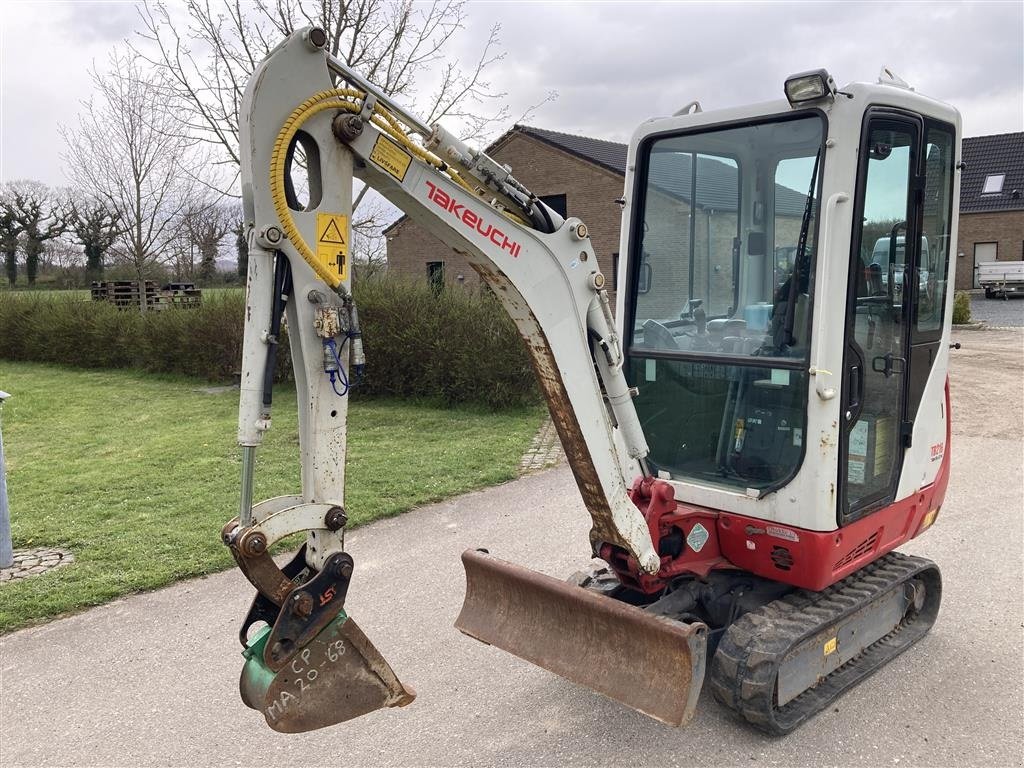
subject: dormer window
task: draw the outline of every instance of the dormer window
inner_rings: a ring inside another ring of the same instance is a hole
[[[986,176],[982,192],[982,194],[997,194],[1002,192],[1005,174],[991,174]]]

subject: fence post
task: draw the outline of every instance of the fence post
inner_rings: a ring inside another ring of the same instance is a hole
[[[11,535],[9,510],[6,481],[5,466],[2,436],[2,419],[0,419],[0,568],[10,568],[13,564],[13,551]],[[2,416],[3,404],[10,395],[0,390],[0,416]]]

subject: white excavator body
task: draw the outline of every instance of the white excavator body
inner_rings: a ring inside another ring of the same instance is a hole
[[[468,260],[516,323],[592,522],[589,551],[604,563],[566,583],[473,550],[464,554],[468,590],[457,628],[673,725],[692,717],[706,670],[716,697],[760,729],[785,734],[928,631],[938,610],[942,584],[935,564],[890,552],[934,523],[949,479],[949,407],[946,377],[951,306],[948,258],[956,233],[960,121],[955,109],[916,94],[893,76],[839,90],[824,70],[795,75],[784,83],[787,100],[713,113],[694,110],[642,124],[629,145],[615,313],[584,221],[557,215],[503,166],[438,126],[427,126],[325,50],[327,35],[313,27],[291,35],[260,65],[246,89],[241,118],[243,202],[250,243],[239,424],[243,460],[240,510],[221,535],[258,594],[240,632],[246,655],[242,698],[280,732],[308,731],[414,698],[343,609],[355,562],[345,549],[344,474],[348,393],[365,366],[350,252],[353,178],[368,184]],[[252,503],[255,453],[270,422],[273,371],[282,318],[286,316],[298,395],[302,486],[298,494]],[[267,554],[273,542],[304,530],[307,544],[281,569]],[[291,170],[302,152],[308,188],[297,189]],[[890,246],[885,265],[873,258],[881,232]]]

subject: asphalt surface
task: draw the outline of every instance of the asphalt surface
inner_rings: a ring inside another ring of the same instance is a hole
[[[242,662],[235,634],[251,594],[240,573],[228,572],[135,597],[0,638],[0,766],[61,766],[552,765],[972,765],[1007,766],[1024,764],[1022,664],[1024,626],[1022,548],[1022,382],[1024,378],[1024,331],[962,331],[953,369],[954,419],[953,472],[947,501],[934,528],[904,550],[934,558],[944,570],[944,602],[936,626],[926,638],[796,732],[781,740],[765,737],[737,722],[706,693],[690,726],[674,730],[464,636],[452,628],[464,592],[459,553],[467,547],[486,546],[495,554],[561,576],[586,563],[587,517],[565,466],[356,530],[349,539],[357,570],[346,606],[419,698],[406,709],[380,711],[343,725],[296,736],[277,735],[239,701],[236,685]]]
[[[987,299],[982,292],[971,295],[971,321],[984,321],[988,326],[1001,327],[1019,327],[1024,326],[1024,294],[1009,295],[1006,299],[998,298]]]

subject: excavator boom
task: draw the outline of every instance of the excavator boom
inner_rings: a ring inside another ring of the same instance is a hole
[[[592,547],[611,544],[627,552],[649,573],[661,566],[645,519],[629,495],[629,484],[640,475],[647,450],[622,369],[623,356],[605,286],[585,225],[577,219],[561,220],[501,166],[437,128],[427,128],[322,49],[319,29],[292,35],[261,65],[250,82],[242,105],[243,191],[251,238],[246,310],[257,320],[246,325],[239,430],[243,454],[243,500],[238,519],[227,527],[223,537],[259,594],[244,628],[247,661],[242,678],[243,701],[262,711],[273,728],[292,732],[339,722],[379,707],[406,704],[412,696],[342,609],[351,569],[331,577],[333,558],[343,551],[344,525],[332,527],[323,521],[343,517],[344,405],[335,383],[355,379],[359,330],[348,251],[352,177],[356,175],[467,257],[510,314],[526,344],[539,383],[592,520]],[[508,565],[487,568],[467,553],[468,599],[461,630],[678,725],[693,711],[669,702],[692,702],[701,685],[704,658],[703,627],[658,620],[637,609]],[[270,423],[269,376],[281,310],[287,314],[299,390],[303,495],[251,505],[251,470],[255,448]],[[265,550],[283,534],[310,531],[304,557],[291,574],[276,571]],[[631,677],[652,664],[666,667],[665,688],[654,697],[632,693]],[[290,160],[298,146],[305,151],[310,201],[302,206],[290,185]],[[348,652],[311,686],[300,675],[311,663],[302,653],[321,659],[339,642]],[[602,663],[580,663],[586,642],[600,660],[616,656],[624,674],[610,680]],[[502,626],[485,619],[497,598],[521,613]],[[571,616],[579,626],[566,641],[556,642]],[[269,627],[249,638],[248,628],[262,622]],[[320,603],[329,588],[335,596],[321,610]],[[355,87],[336,88],[332,75]],[[348,341],[352,356],[338,355]],[[513,636],[510,627],[530,628]],[[608,629],[596,635],[587,626]]]

